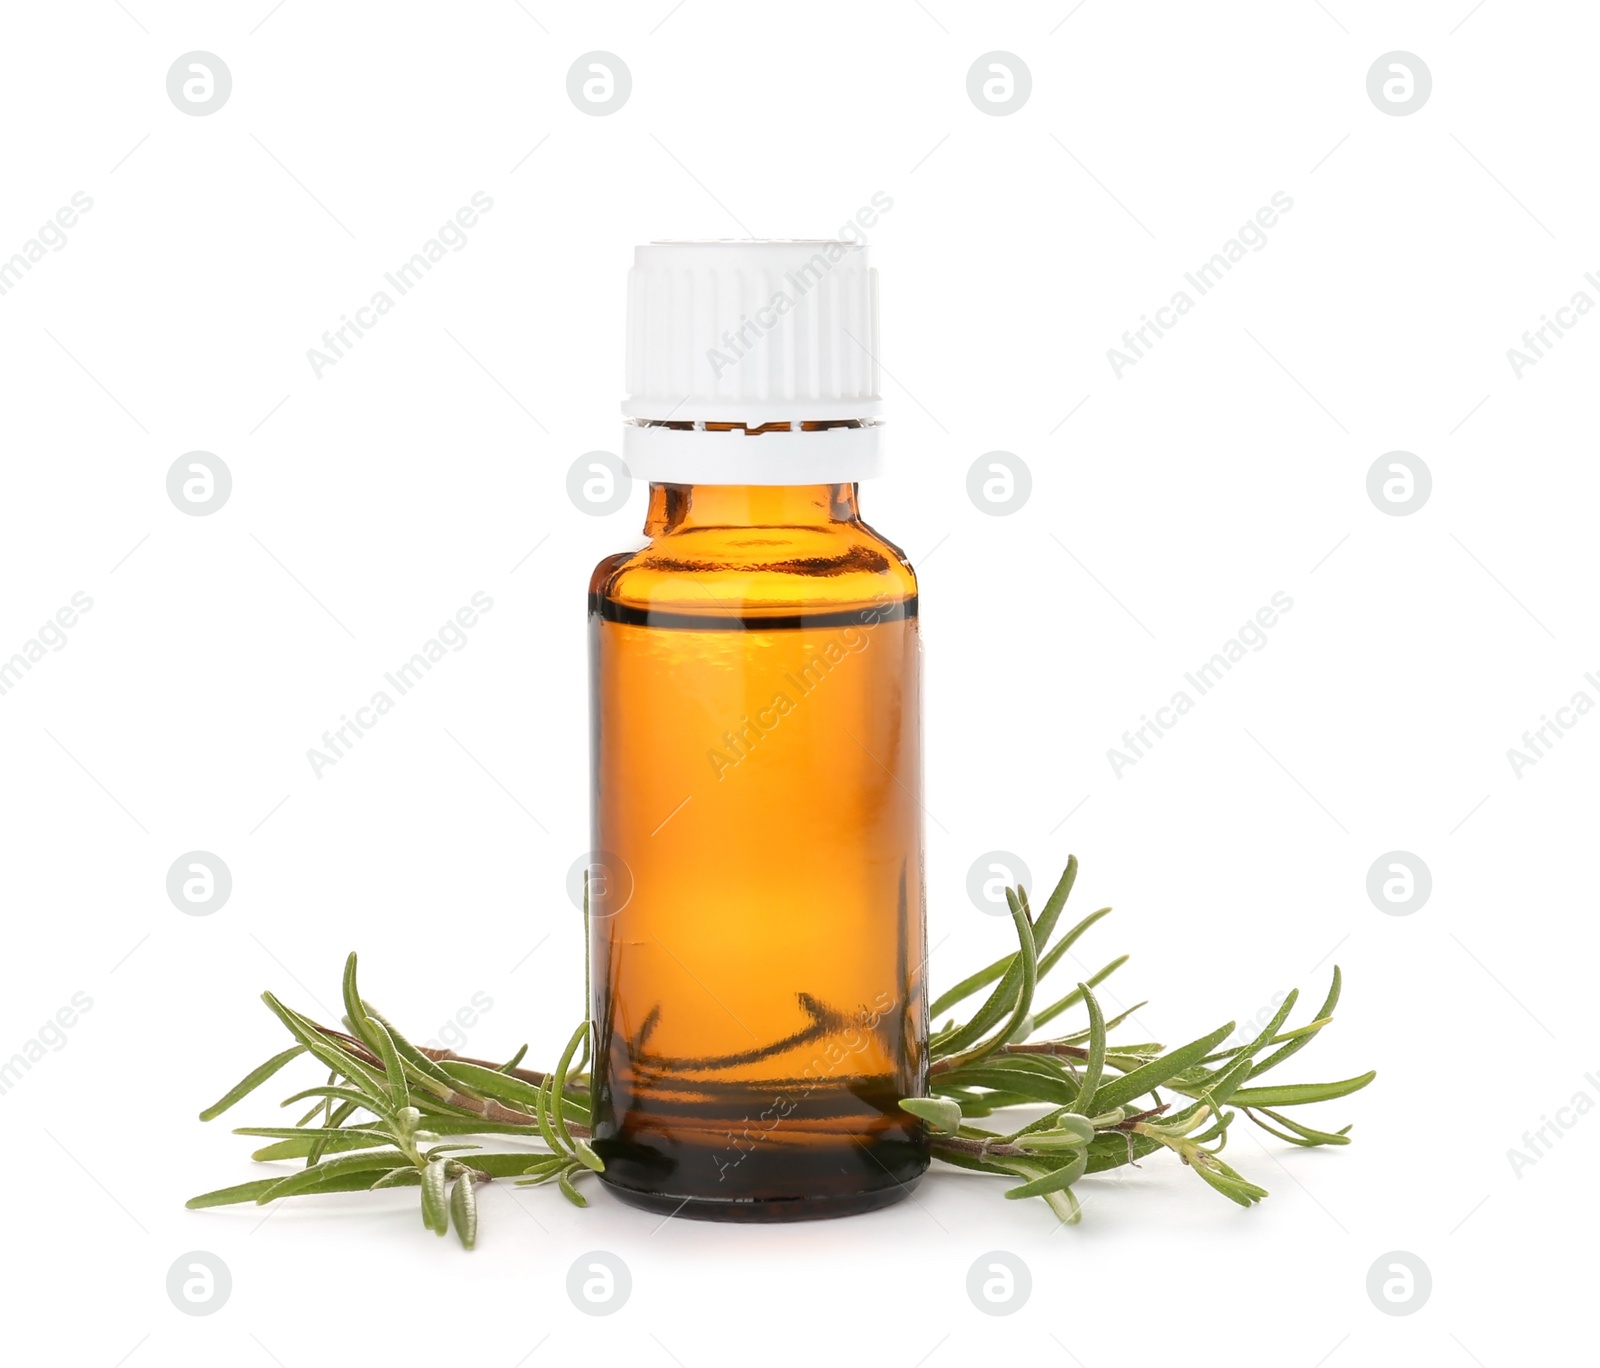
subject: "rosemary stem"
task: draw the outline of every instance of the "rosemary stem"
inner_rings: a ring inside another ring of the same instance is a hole
[[[495,1100],[474,1098],[458,1091],[438,1099],[442,1104],[475,1114],[493,1123],[520,1126],[537,1132],[537,1123],[532,1113],[512,1109]],[[347,1033],[324,1026],[317,1026],[322,1034],[338,1041],[343,1048],[359,1061],[379,1071],[385,1069],[382,1060],[373,1055],[363,1042]],[[454,1059],[499,1071],[499,1066],[490,1062],[459,1056],[450,1051],[417,1047],[433,1060]],[[548,1075],[517,1069],[512,1074],[524,1081],[544,1080]],[[569,1121],[568,1128],[573,1135],[586,1139],[590,1138],[589,1127]]]

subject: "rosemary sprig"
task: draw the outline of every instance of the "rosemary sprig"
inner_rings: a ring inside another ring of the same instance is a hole
[[[1027,1180],[1004,1193],[1008,1198],[1043,1197],[1063,1220],[1076,1223],[1081,1210],[1071,1188],[1083,1175],[1125,1165],[1163,1148],[1173,1151],[1208,1184],[1239,1205],[1250,1206],[1268,1194],[1218,1158],[1238,1113],[1273,1135],[1299,1145],[1349,1144],[1349,1126],[1333,1134],[1313,1129],[1272,1110],[1346,1096],[1373,1081],[1374,1072],[1326,1084],[1244,1086],[1298,1052],[1332,1021],[1343,981],[1336,966],[1328,994],[1311,1023],[1285,1030],[1299,996],[1293,990],[1258,1036],[1242,1045],[1221,1048],[1236,1030],[1233,1021],[1170,1051],[1156,1044],[1112,1045],[1107,1036],[1144,1003],[1107,1022],[1092,989],[1127,961],[1121,956],[1042,1011],[1032,1005],[1038,984],[1078,938],[1111,909],[1092,912],[1046,950],[1076,878],[1078,861],[1073,857],[1036,920],[1021,887],[1006,890],[1020,949],[962,982],[933,1005],[939,1014],[998,979],[998,985],[966,1023],[949,1022],[932,1037],[929,1098],[903,1100],[900,1106],[930,1124],[932,1153],[943,1162]],[[1051,1107],[1044,1116],[1006,1135],[970,1125],[968,1120],[1030,1105]],[[1041,1041],[1032,1038],[1041,1024],[1081,1001],[1088,1016],[1087,1029]],[[1161,1089],[1194,1101],[1173,1115]]]
[[[1004,1191],[1006,1199],[1041,1198],[1068,1224],[1082,1214],[1074,1188],[1081,1178],[1169,1149],[1211,1187],[1244,1207],[1268,1195],[1219,1158],[1238,1115],[1277,1138],[1301,1146],[1349,1144],[1349,1128],[1320,1131],[1284,1115],[1283,1109],[1342,1097],[1368,1085],[1376,1073],[1321,1084],[1252,1084],[1310,1043],[1332,1020],[1343,982],[1336,966],[1328,994],[1309,1023],[1289,1029],[1299,990],[1289,993],[1271,1021],[1246,1044],[1229,1046],[1233,1021],[1171,1050],[1154,1043],[1113,1044],[1108,1037],[1146,1003],[1106,1019],[1093,990],[1128,960],[1116,957],[1053,1003],[1034,1005],[1042,981],[1109,908],[1092,912],[1050,944],[1077,876],[1075,855],[1036,918],[1022,886],[1006,891],[1019,948],[959,983],[932,1004],[935,1017],[995,984],[966,1022],[947,1021],[930,1039],[929,1095],[899,1102],[926,1126],[933,1157],[947,1164],[1022,1181]],[[452,1226],[467,1249],[477,1238],[476,1184],[501,1177],[532,1185],[553,1182],[577,1206],[587,1205],[576,1180],[605,1166],[590,1146],[589,1023],[577,1026],[552,1073],[522,1069],[525,1045],[503,1064],[413,1045],[359,993],[353,952],[344,972],[344,1031],[322,1026],[266,993],[262,997],[296,1042],[252,1071],[199,1117],[207,1121],[225,1112],[300,1055],[310,1055],[327,1070],[326,1083],[294,1093],[283,1104],[314,1103],[293,1127],[240,1127],[235,1133],[270,1140],[252,1156],[258,1161],[305,1160],[292,1172],[194,1197],[189,1208],[274,1200],[293,1195],[417,1186],[424,1226],[443,1236]],[[1071,1033],[1036,1039],[1040,1027],[1081,1003],[1088,1025]],[[487,1151],[459,1136],[514,1136],[541,1149]],[[1008,1113],[1020,1124],[1004,1133],[973,1125],[975,1119]],[[1026,1121],[1016,1114],[1026,1107],[1044,1113]]]
[[[517,1068],[526,1046],[504,1064],[460,1057],[449,1051],[416,1047],[358,994],[356,954],[350,954],[344,972],[344,1032],[325,1027],[285,1006],[269,991],[262,998],[298,1042],[251,1072],[199,1116],[206,1121],[222,1114],[301,1054],[309,1054],[329,1070],[326,1084],[292,1094],[282,1106],[316,1098],[318,1104],[294,1127],[242,1127],[236,1133],[274,1141],[252,1155],[259,1161],[304,1158],[305,1166],[289,1174],[203,1194],[188,1201],[190,1209],[247,1202],[262,1204],[290,1195],[419,1186],[423,1225],[442,1236],[453,1226],[464,1246],[472,1248],[478,1231],[474,1184],[502,1177],[533,1184],[553,1181],[579,1207],[587,1204],[574,1179],[604,1166],[588,1144],[589,1098],[586,1073],[572,1068],[574,1054],[587,1039],[587,1023],[575,1031],[553,1074]],[[488,1152],[471,1142],[441,1143],[445,1138],[488,1134],[515,1135],[544,1141],[545,1150]]]

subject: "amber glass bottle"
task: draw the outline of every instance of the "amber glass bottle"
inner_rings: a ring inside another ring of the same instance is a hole
[[[668,454],[639,445],[628,462],[655,470],[698,469],[718,479],[651,479],[645,548],[608,557],[594,570],[589,597],[592,679],[593,855],[589,922],[594,1031],[594,1142],[606,1165],[602,1180],[625,1200],[664,1212],[726,1220],[790,1220],[871,1210],[902,1197],[927,1165],[926,1137],[898,1100],[926,1091],[918,599],[915,576],[903,554],[859,518],[856,483],[836,478],[771,482],[862,461],[864,424],[824,405],[824,419],[747,424],[677,420]],[[726,478],[748,464],[753,483]]]

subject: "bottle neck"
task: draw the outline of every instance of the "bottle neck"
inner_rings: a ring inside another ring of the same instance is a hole
[[[765,484],[795,488],[863,480],[881,473],[882,425],[873,417],[821,418],[753,423],[705,419],[655,419],[636,417],[624,423],[622,457],[636,480],[692,486],[742,486],[753,478]]]
[[[651,483],[644,534],[653,538],[684,530],[708,527],[767,527],[824,526],[835,523],[860,521],[855,483],[791,485],[747,485]]]

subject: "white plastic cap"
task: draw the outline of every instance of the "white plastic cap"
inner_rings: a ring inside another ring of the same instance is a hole
[[[629,278],[624,457],[634,477],[658,482],[768,484],[847,482],[876,475],[880,459],[877,280],[864,244],[826,240],[655,243],[638,247]],[[802,432],[801,423],[854,423]],[[709,423],[745,425],[732,431],[707,431]],[[774,424],[789,426],[756,434],[744,431]]]

